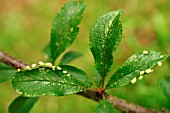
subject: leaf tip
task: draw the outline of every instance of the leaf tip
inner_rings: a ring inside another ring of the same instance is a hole
[[[123,14],[124,12],[124,10],[122,9],[120,9],[118,10],[119,14]]]

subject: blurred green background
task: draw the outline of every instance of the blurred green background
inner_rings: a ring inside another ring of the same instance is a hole
[[[170,54],[170,1],[168,0],[104,0],[84,0],[88,5],[88,6],[84,14],[82,22],[80,26],[80,31],[76,40],[68,50],[74,50],[83,54],[83,56],[70,63],[70,64],[82,69],[87,72],[92,81],[95,73],[93,58],[88,46],[89,42],[89,31],[95,20],[98,16],[109,11],[119,9],[123,9],[124,13],[122,17],[123,33],[122,41],[116,52],[114,54],[114,63],[110,75],[107,79],[120,67],[127,58],[135,52],[146,50],[154,50],[164,52]],[[46,57],[41,50],[50,42],[50,35],[51,23],[57,12],[64,4],[68,0],[0,0],[0,49],[15,57],[28,63],[37,63],[39,60],[46,61]],[[159,88],[159,81],[166,76],[170,74],[170,66],[167,60],[165,61],[162,67],[156,67],[153,73],[150,74],[141,81],[137,81],[137,83],[133,85],[129,85],[122,88],[106,91],[112,94],[129,101],[143,106],[159,110],[164,107],[170,110],[170,106],[161,92]],[[66,97],[48,97],[42,96],[38,101],[31,111],[31,113],[92,113],[98,104],[91,100],[75,95],[71,95]],[[9,104],[19,95],[13,89],[10,81],[0,84],[0,113],[7,113]],[[60,57],[57,62],[62,58]]]

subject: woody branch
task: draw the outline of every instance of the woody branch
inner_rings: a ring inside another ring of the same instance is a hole
[[[151,109],[146,108],[132,103],[130,103],[126,101],[115,96],[110,95],[106,93],[104,94],[106,98],[113,106],[114,107],[124,112],[133,113],[168,113],[168,111],[166,110],[162,111],[162,112]],[[19,69],[17,68],[23,69],[27,66],[29,65],[11,56],[0,50],[0,62],[1,62],[17,69]],[[90,99],[95,101],[100,102],[102,100],[103,96],[97,92],[93,90],[86,90],[86,91],[78,93],[77,94]]]

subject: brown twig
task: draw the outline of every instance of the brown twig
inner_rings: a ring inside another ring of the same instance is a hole
[[[1,62],[8,65],[17,69],[20,68],[20,69],[24,69],[28,64],[24,63],[25,62],[20,61],[13,57],[0,50],[0,62]]]
[[[106,98],[113,106],[114,107],[124,112],[133,113],[162,113],[164,112],[160,112],[152,109],[145,108],[141,106],[131,103],[128,102],[115,96],[110,95],[106,93],[104,94]],[[20,61],[13,57],[7,54],[0,50],[0,62],[2,62],[17,69],[19,68],[23,69],[29,64],[23,63],[25,62]],[[88,90],[79,93],[77,94],[82,96],[98,102],[102,101],[103,95],[99,94],[101,93],[94,91],[96,90]],[[165,111],[167,112],[165,113],[168,113],[168,111],[164,110]]]

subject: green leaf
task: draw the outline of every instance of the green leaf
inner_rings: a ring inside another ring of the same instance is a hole
[[[18,97],[13,101],[9,107],[9,113],[29,113],[29,112],[34,105],[38,100],[38,97],[31,97],[33,98],[18,96],[20,97]]]
[[[12,81],[13,88],[18,92],[22,93],[23,96],[28,97],[36,97],[42,95],[50,96],[54,95],[59,96],[63,96],[68,94],[72,94],[84,91],[85,89],[81,84],[77,84],[77,82],[73,79],[72,75],[69,74],[64,70],[60,67],[55,68],[51,67],[53,68],[38,66],[33,68],[19,72],[16,73],[15,76]]]
[[[71,51],[69,51],[66,53],[65,54],[61,60],[60,65],[65,64],[66,64],[79,57],[83,55],[77,52]]]
[[[51,35],[51,40],[50,45],[51,49],[51,53],[53,61],[67,48],[72,44],[77,35],[79,31],[79,27],[78,26],[80,23],[81,22],[83,13],[86,7],[86,4],[84,2],[80,1],[78,2],[74,1],[70,1],[66,3],[63,8],[59,11],[52,24]]]
[[[92,83],[89,78],[85,72],[73,66],[65,65],[61,65],[60,67],[64,70],[65,70],[70,74],[77,84],[78,84],[86,88],[90,88],[92,84]]]
[[[111,103],[106,100],[103,99],[100,104],[97,108],[94,113],[114,113],[114,110],[111,104]]]
[[[119,19],[121,15],[123,12],[123,10],[116,10],[118,11],[113,11],[105,14],[99,17],[94,24],[90,32],[90,48],[94,58],[97,71],[98,71],[101,76],[107,76],[107,75],[110,70],[111,66],[113,62],[113,57],[112,55],[114,51],[115,51],[121,40],[122,34],[122,28],[121,23]]]
[[[160,81],[160,87],[162,92],[169,102],[170,104],[170,76],[169,76],[163,80]]]
[[[16,71],[17,70],[13,68],[4,64],[0,63],[0,83],[5,82],[12,78]]]
[[[94,79],[95,83],[98,88],[101,86],[102,82],[102,78],[97,71],[95,75],[94,74]]]
[[[163,54],[159,52],[151,51],[142,51],[144,52],[140,52],[133,55],[129,58],[126,61],[123,65],[123,66],[118,69],[112,76],[107,85],[106,88],[114,88],[123,86],[129,84],[130,82],[135,83],[137,79],[142,79],[144,74],[147,74],[153,71],[153,67],[157,65],[161,66],[162,64],[161,60],[162,61],[168,58],[168,56],[167,54]]]
[[[50,45],[49,43],[48,46],[47,44],[43,50],[44,54],[45,52],[45,59],[46,57],[48,62],[52,62],[51,52]]]

